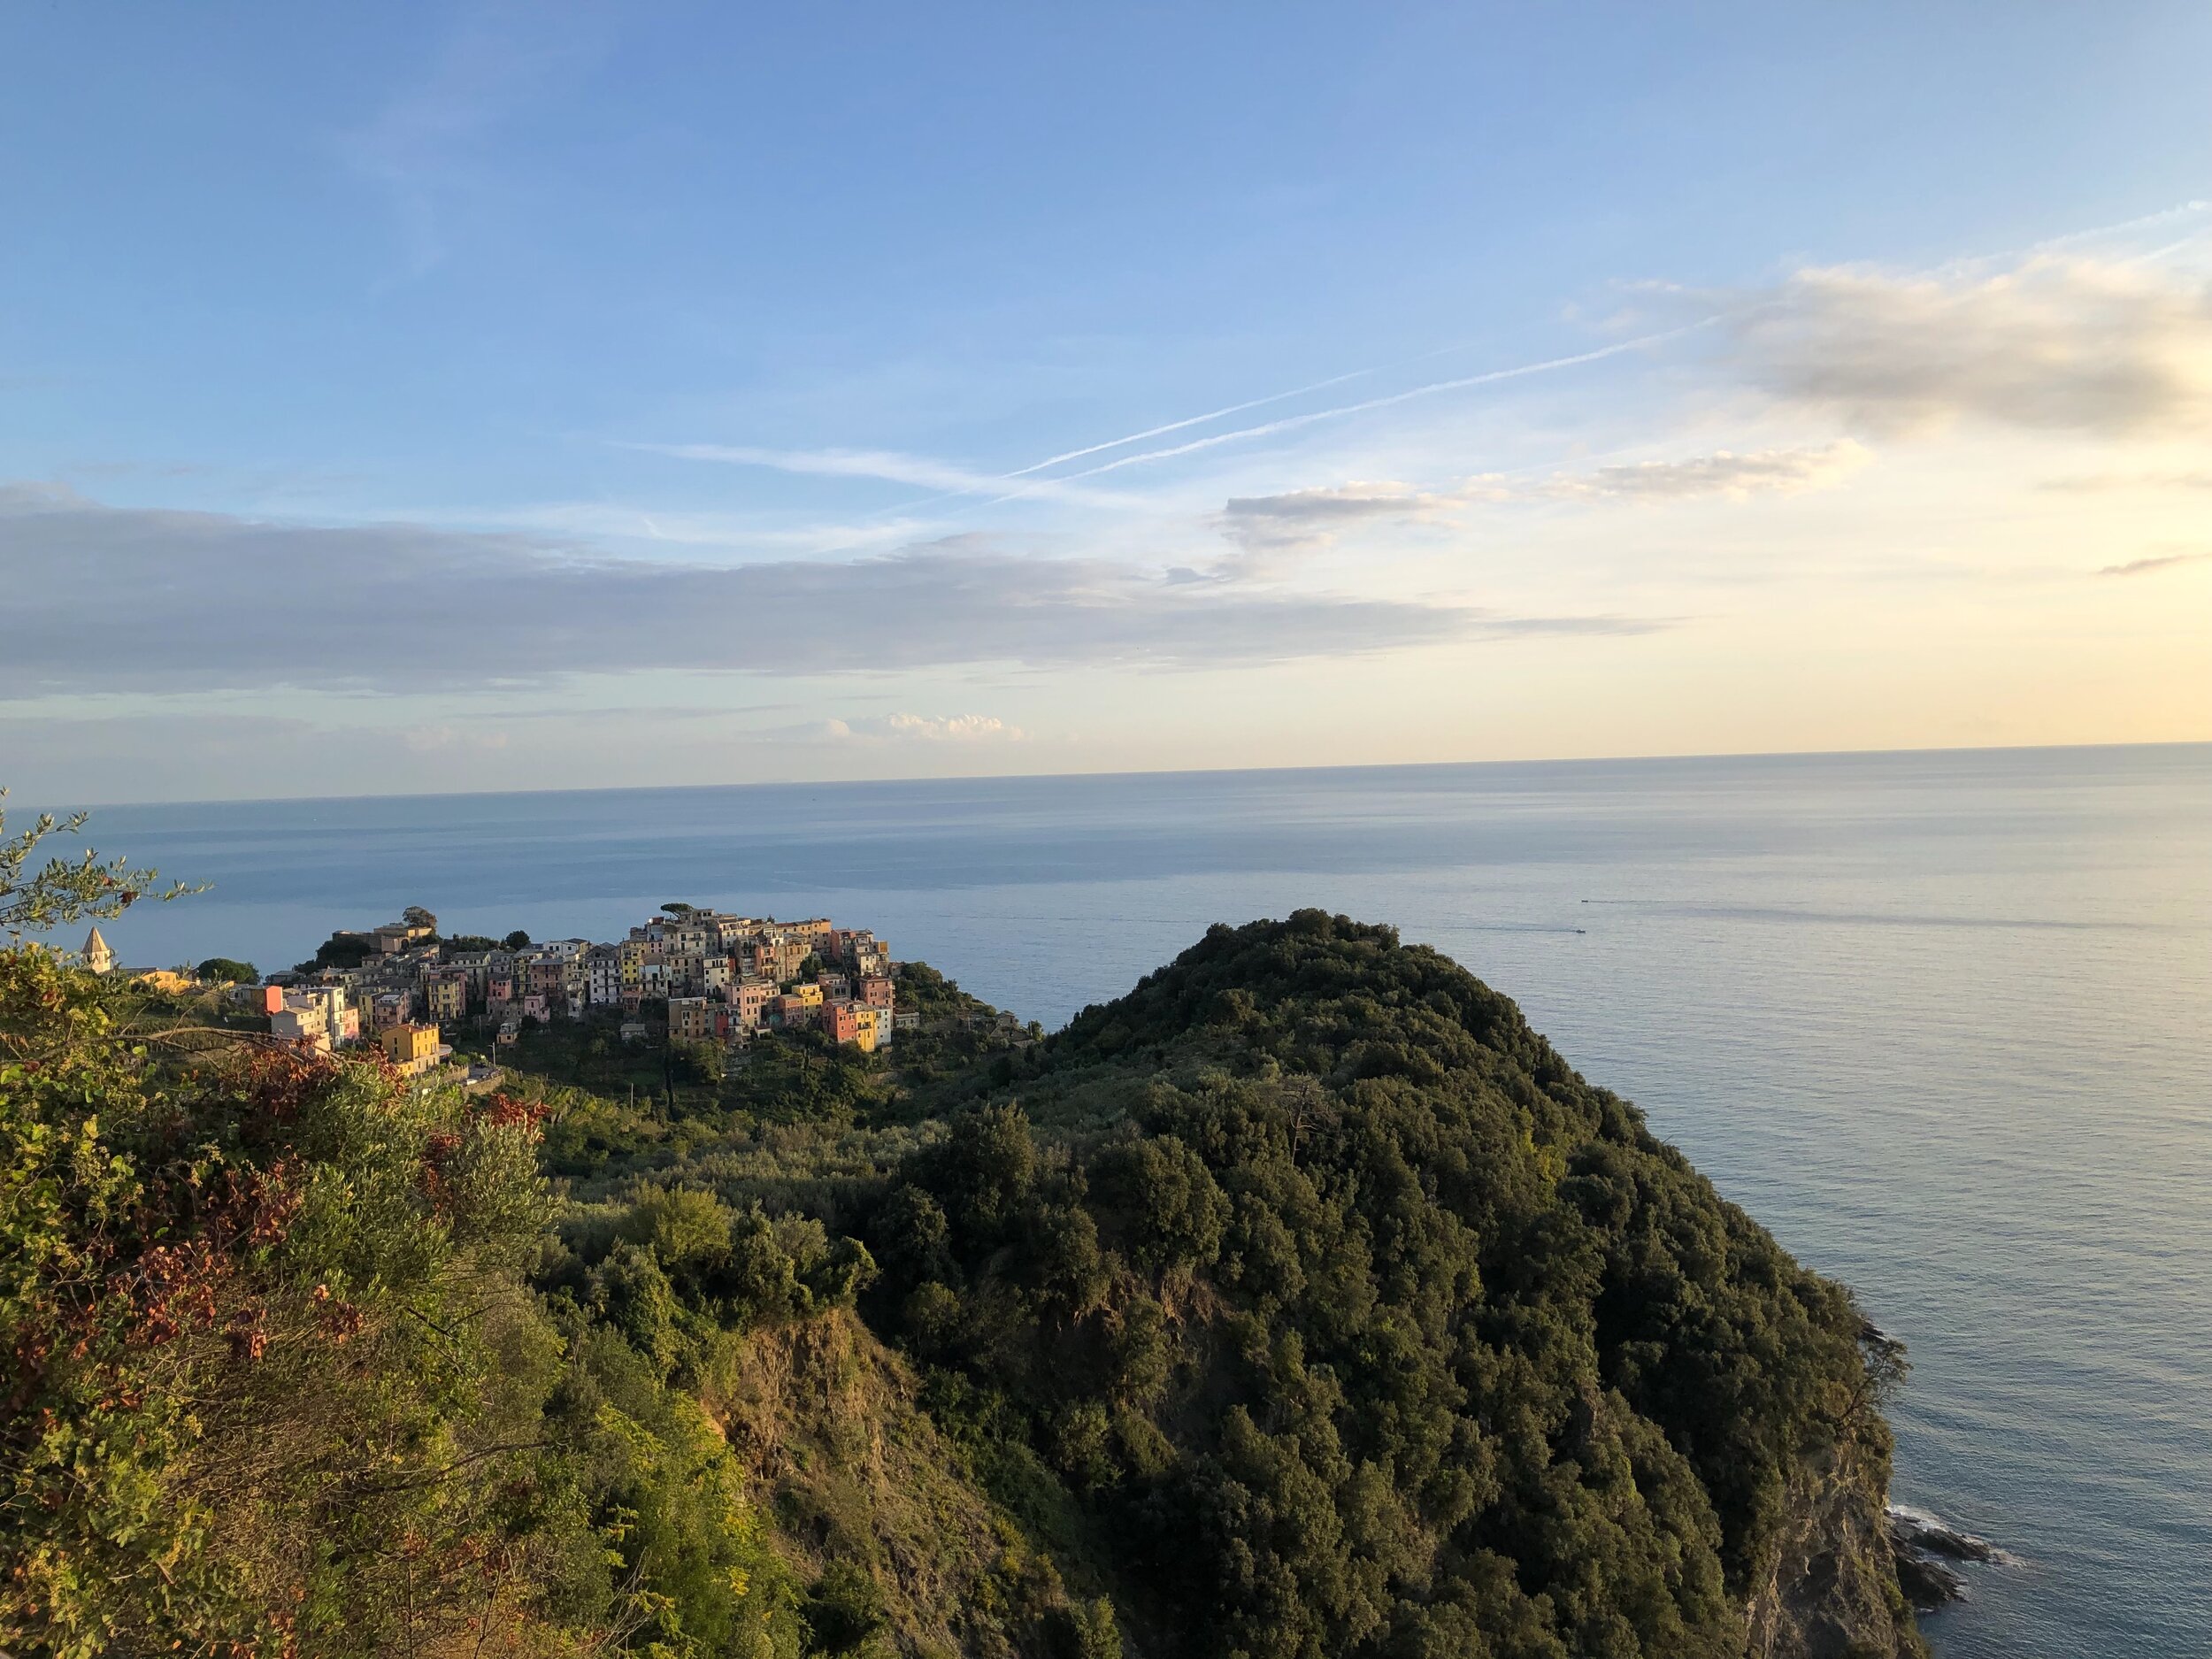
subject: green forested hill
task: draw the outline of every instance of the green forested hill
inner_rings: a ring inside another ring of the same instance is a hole
[[[1494,991],[1389,931],[1311,912],[1208,936],[1127,996],[1038,1043],[999,1029],[946,981],[915,964],[900,993],[933,1027],[886,1059],[777,1039],[737,1069],[639,1103],[615,1096],[603,1047],[547,1046],[490,1102],[408,1093],[370,1066],[167,1052],[111,987],[0,952],[0,1342],[12,1357],[0,1449],[0,1647],[70,1653],[938,1654],[1152,1656],[1886,1655],[1918,1652],[1878,1528],[1889,1448],[1877,1395],[1893,1367],[1840,1288],[1801,1270],[1612,1095],[1581,1080]]]
[[[1209,936],[1116,1004],[1086,1010],[1003,1098],[956,1120],[947,1143],[910,1157],[872,1225],[891,1325],[914,1350],[1004,1394],[1097,1523],[1129,1591],[1128,1618],[1162,1650],[1201,1655],[1740,1654],[1747,1646],[1746,1600],[1772,1571],[1793,1473],[1841,1454],[1880,1490],[1888,1448],[1848,1294],[1801,1269],[1613,1095],[1582,1081],[1503,998],[1431,950],[1401,947],[1394,932],[1311,912]]]

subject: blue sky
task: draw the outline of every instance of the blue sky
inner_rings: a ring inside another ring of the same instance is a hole
[[[92,800],[826,776],[2212,736],[2212,493],[2201,478],[2212,377],[2212,11],[2193,6],[1978,7],[547,8],[388,7],[15,8],[0,28],[0,622],[26,649],[0,682],[0,757],[20,795]]]

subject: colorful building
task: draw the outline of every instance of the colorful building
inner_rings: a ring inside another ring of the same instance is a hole
[[[739,980],[732,989],[730,999],[738,1030],[749,1033],[763,1025],[767,1002],[777,993],[772,982],[757,978]]]
[[[360,1033],[359,1010],[349,1005],[345,987],[339,984],[319,984],[290,988],[265,987],[264,1006],[270,1018],[272,1034],[282,1041],[303,1044],[316,1052],[326,1052],[357,1040]]]
[[[382,1048],[403,1076],[418,1076],[434,1068],[450,1049],[440,1043],[440,1028],[434,1024],[408,1023],[387,1028],[379,1035]]]
[[[864,1052],[873,1052],[887,1037],[882,1023],[882,1011],[863,1003],[847,1001],[829,1003],[822,1010],[822,1028],[835,1042],[855,1044]]]
[[[818,997],[811,1002],[795,994],[780,994],[767,999],[764,1008],[764,1021],[772,1029],[787,1030],[813,1029],[818,1025],[821,1006]]]
[[[425,1005],[430,1018],[434,1022],[457,1023],[467,1014],[470,1000],[470,976],[465,971],[441,969],[427,975],[424,986]]]

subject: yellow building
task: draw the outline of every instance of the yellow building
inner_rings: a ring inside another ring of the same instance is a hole
[[[402,1024],[385,1028],[380,1034],[380,1041],[396,1068],[405,1076],[417,1076],[435,1067],[442,1057],[439,1026],[433,1024]]]
[[[855,1003],[853,1009],[856,1043],[864,1053],[873,1053],[882,1041],[886,1032],[885,1010],[861,1003]]]
[[[809,952],[826,955],[829,953],[834,931],[832,921],[827,917],[780,924],[783,930],[802,942]]]
[[[468,997],[468,985],[465,974],[442,972],[430,976],[425,987],[427,1010],[436,1021],[458,1021],[465,1014]]]

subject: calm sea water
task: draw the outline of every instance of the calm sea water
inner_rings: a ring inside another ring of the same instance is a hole
[[[1586,1074],[1640,1102],[1654,1125],[1807,1262],[1854,1285],[1880,1323],[1909,1341],[1915,1370],[1899,1409],[1897,1496],[2000,1541],[2018,1561],[1974,1572],[1970,1601],[1930,1621],[1939,1651],[1962,1659],[2212,1654],[2212,746],[727,788],[104,810],[97,842],[217,887],[188,903],[137,912],[106,931],[125,961],[163,964],[226,953],[275,966],[307,956],[333,926],[374,924],[420,902],[450,931],[611,937],[665,899],[856,921],[1048,1026],[1121,991],[1218,920],[1240,921],[1313,904],[1400,926],[1514,996]]]

